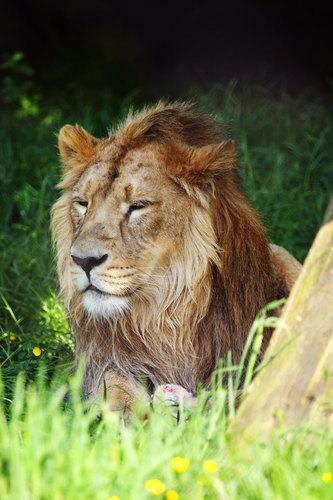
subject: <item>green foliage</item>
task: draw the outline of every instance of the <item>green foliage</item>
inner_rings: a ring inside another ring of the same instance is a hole
[[[224,498],[255,500],[260,499],[273,500],[291,498],[297,500],[309,499],[328,500],[332,498],[332,482],[322,480],[333,468],[332,434],[323,429],[309,432],[297,429],[287,434],[280,430],[275,433],[268,446],[258,435],[249,442],[243,442],[241,446],[226,431],[226,417],[225,412],[226,390],[219,386],[215,388],[213,404],[209,412],[205,408],[206,395],[200,393],[198,407],[192,410],[190,420],[181,409],[178,425],[166,407],[152,412],[149,420],[143,421],[134,415],[126,426],[120,412],[110,412],[105,404],[86,406],[80,400],[79,386],[80,377],[71,378],[68,384],[59,384],[50,390],[45,384],[45,377],[41,371],[35,383],[26,387],[22,375],[17,380],[9,417],[0,406],[0,499],[5,500],[19,499],[50,500],[74,500],[78,498],[104,500],[116,495],[122,500],[150,499],[154,496],[146,490],[145,485],[150,479],[158,479],[166,491],[175,490],[183,500],[219,499]],[[186,458],[190,463],[186,470],[178,472],[171,466],[174,457]],[[207,467],[206,460],[213,460],[217,470]],[[67,403],[64,408],[63,399],[67,393]],[[156,498],[166,498],[164,492]]]
[[[5,60],[0,66],[0,70],[5,70],[6,74],[3,79],[2,83],[1,96],[4,102],[13,104],[16,108],[16,118],[23,118],[27,116],[37,116],[39,113],[39,104],[40,98],[39,94],[35,92],[32,79],[33,73],[33,69],[27,64],[23,62],[24,57],[22,52],[17,52]]]
[[[324,212],[333,189],[333,171],[331,161],[333,150],[332,106],[316,95],[305,94],[293,99],[282,91],[276,95],[276,90],[247,86],[241,87],[233,80],[227,88],[219,86],[199,98],[200,108],[216,115],[224,121],[229,128],[238,145],[242,176],[248,195],[262,216],[269,231],[270,240],[285,247],[300,260],[303,261],[321,223]]]

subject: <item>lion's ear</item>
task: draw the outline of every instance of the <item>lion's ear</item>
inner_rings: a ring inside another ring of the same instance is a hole
[[[93,155],[95,146],[98,144],[99,140],[91,135],[78,125],[73,126],[71,125],[65,125],[60,131],[58,137],[58,143],[61,159],[66,165],[78,161],[87,160]]]
[[[191,173],[193,177],[192,182],[203,183],[207,182],[235,168],[237,163],[237,148],[234,140],[226,140],[219,144],[204,146],[200,148],[195,148],[192,154],[191,163]]]
[[[191,147],[184,153],[180,155],[180,160],[176,161],[172,169],[172,173],[183,180],[192,184],[209,184],[223,174],[235,168],[237,164],[237,148],[234,140],[226,140],[221,143],[199,147]]]

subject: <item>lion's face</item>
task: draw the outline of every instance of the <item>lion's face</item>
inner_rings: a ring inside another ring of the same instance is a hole
[[[170,264],[170,258],[180,244],[186,221],[187,206],[185,194],[160,168],[162,159],[157,157],[151,147],[146,147],[125,155],[116,175],[112,162],[97,162],[86,169],[74,186],[71,193],[71,219],[73,227],[73,238],[71,249],[70,273],[74,287],[82,294],[83,304],[87,312],[96,316],[108,316],[125,309],[134,301],[143,300],[154,293],[154,288],[160,280]]]

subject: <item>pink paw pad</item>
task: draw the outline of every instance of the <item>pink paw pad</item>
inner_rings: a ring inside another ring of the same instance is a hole
[[[196,397],[191,393],[179,385],[173,384],[164,384],[156,387],[152,400],[153,404],[163,403],[167,405],[172,406],[178,407],[181,401],[185,408],[193,408],[196,404]]]

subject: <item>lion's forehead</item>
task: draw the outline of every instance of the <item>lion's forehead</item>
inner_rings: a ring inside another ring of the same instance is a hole
[[[105,191],[111,184],[114,175],[108,164],[103,162],[99,162],[88,167],[83,173],[74,188],[74,192],[80,193],[83,198],[87,199],[93,196],[96,192],[101,190]]]
[[[158,158],[151,151],[135,151],[128,153],[119,166],[115,167],[112,157],[96,163],[87,168],[75,186],[74,190],[81,194],[83,198],[88,199],[94,197],[97,193],[102,195],[104,199],[109,196],[119,198],[119,201],[129,201],[130,197],[139,198],[149,196],[157,196],[173,187],[173,184],[164,171]]]

